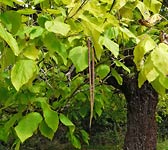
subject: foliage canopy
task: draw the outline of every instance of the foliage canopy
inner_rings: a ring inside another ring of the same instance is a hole
[[[16,137],[16,149],[19,149],[19,145],[31,136],[39,127],[40,133],[51,140],[61,123],[69,128],[68,137],[72,143],[77,148],[81,148],[80,140],[82,139],[88,144],[89,136],[83,129],[79,129],[70,119],[75,119],[84,118],[91,111],[91,118],[100,116],[104,107],[107,103],[108,99],[111,98],[109,94],[114,88],[105,84],[108,76],[113,76],[120,86],[123,81],[123,76],[131,76],[138,73],[138,81],[140,88],[146,80],[151,83],[158,93],[163,94],[168,87],[168,62],[167,27],[168,23],[167,19],[160,14],[161,10],[162,4],[159,0],[91,0],[0,0],[0,10],[1,8],[0,20],[0,113],[2,117],[0,128],[0,139],[6,142],[11,134]],[[91,103],[91,109],[89,107],[89,96]],[[129,63],[132,59],[135,65]]]

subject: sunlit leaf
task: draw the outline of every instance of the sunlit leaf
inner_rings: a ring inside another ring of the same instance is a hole
[[[93,42],[93,44],[94,46],[97,59],[100,60],[103,50],[98,42],[99,40],[100,34],[101,33],[96,30],[91,30],[92,37],[91,35]]]
[[[50,32],[52,32],[60,34],[66,36],[70,30],[70,26],[69,25],[59,21],[55,19],[56,20],[50,21],[46,21],[45,24],[45,28]]]
[[[168,75],[168,60],[167,62],[168,58],[168,45],[164,44],[165,43],[160,43],[158,47],[154,48],[156,49],[151,53],[151,58],[153,62],[154,65],[157,69],[158,70],[164,75]]]
[[[101,36],[99,39],[99,41],[100,45],[104,46],[109,50],[111,51],[113,55],[117,58],[119,54],[119,45],[108,38],[106,37]]]
[[[21,141],[22,142],[23,142],[27,139],[33,135],[33,134],[37,129],[39,125],[42,120],[42,116],[38,113],[37,112],[33,112],[31,113],[30,113],[24,117],[23,118],[18,124],[15,128],[15,130],[17,134],[17,135]]]
[[[38,59],[39,52],[37,48],[36,49],[35,45],[31,45],[27,47],[24,49],[23,55],[28,58],[34,60]]]
[[[113,8],[114,9],[118,10],[124,6],[127,2],[127,0],[117,0],[114,5]]]
[[[6,11],[5,13],[1,14],[0,18],[2,21],[6,26],[8,30],[9,31],[13,33],[14,34],[17,32],[20,27],[21,23],[21,15],[15,11]]]
[[[65,115],[61,113],[59,117],[61,122],[66,126],[74,126],[74,124],[70,121],[68,117],[65,116]]]
[[[78,72],[82,71],[88,67],[88,51],[87,47],[77,46],[79,47],[76,47],[70,50],[69,57],[72,61],[76,68],[77,73]]]
[[[150,16],[149,9],[148,11],[147,7],[143,2],[139,1],[138,0],[137,8],[139,9],[145,20],[149,18]]]
[[[7,5],[11,7],[14,7],[13,1],[11,0],[0,0],[0,3]]]
[[[119,27],[120,31],[124,32],[122,33],[124,34],[128,37],[130,38],[134,38],[137,44],[140,40],[137,38],[139,37],[137,37],[129,30],[127,28]]]
[[[137,45],[134,49],[134,61],[136,65],[138,70],[143,66],[143,61],[144,55],[156,47],[156,43],[155,42],[151,37],[147,35],[144,35],[140,38],[142,39]]]
[[[31,78],[32,80],[32,78],[37,72],[37,68],[36,63],[32,60],[19,60],[14,66],[12,69],[11,76],[11,80],[13,85],[16,89],[18,92],[19,90],[24,84],[28,83]]]
[[[28,15],[36,13],[36,10],[32,9],[24,8],[26,9],[21,9],[17,11],[17,12],[21,14]]]
[[[51,51],[51,53],[55,52],[59,54],[61,57],[65,65],[67,64],[67,52],[65,47],[63,43],[60,42],[57,38],[54,33],[50,33],[46,35],[43,41],[45,46]]]
[[[164,75],[160,76],[159,81],[160,82],[163,87],[164,85],[164,88],[168,89],[168,77],[166,76],[162,76]]]
[[[30,39],[34,39],[40,36],[41,36],[44,31],[45,30],[41,27],[37,26],[38,27],[35,26],[31,28],[30,29],[30,34],[29,32],[30,36]]]
[[[162,5],[161,1],[157,0],[149,0],[151,1],[147,0],[143,0],[143,2],[148,8],[150,10],[154,13],[159,13],[160,10]]]
[[[15,55],[18,56],[20,52],[19,49],[18,45],[16,41],[10,33],[6,31],[4,27],[3,27],[1,23],[0,24],[0,37],[6,41],[11,48]]]
[[[55,132],[58,128],[59,122],[58,113],[50,108],[48,104],[46,103],[41,103],[43,111],[43,113],[45,121],[49,128],[50,128]]]
[[[138,87],[141,88],[141,87],[147,79],[146,78],[143,72],[144,71],[140,71],[140,73],[138,75]]]
[[[19,5],[24,5],[24,3],[25,5],[24,0],[11,0],[14,2]]]
[[[153,87],[159,94],[163,96],[165,93],[165,88],[160,82],[158,77],[157,79],[152,82],[151,83]]]
[[[45,0],[33,0],[34,4],[35,5],[36,5],[44,1]]]

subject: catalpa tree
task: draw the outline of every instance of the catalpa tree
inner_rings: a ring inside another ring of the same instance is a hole
[[[76,148],[81,149],[80,139],[87,143],[89,139],[87,132],[80,129],[71,121],[70,116],[78,117],[77,112],[67,110],[75,106],[81,117],[85,117],[88,111],[90,114],[90,128],[93,117],[100,116],[106,100],[109,98],[107,94],[109,90],[118,89],[125,95],[127,102],[127,132],[125,137],[124,150],[156,150],[157,134],[155,116],[158,94],[164,95],[165,91],[168,87],[168,45],[167,25],[168,23],[166,14],[167,8],[161,5],[163,1],[155,0],[69,0],[0,0],[0,97],[1,114],[0,139],[7,142],[10,135],[15,137],[16,141],[14,143],[16,149],[38,129],[41,134],[50,139],[52,139],[60,124],[66,125],[69,129],[67,133],[69,139]],[[165,0],[163,4],[168,5]]]

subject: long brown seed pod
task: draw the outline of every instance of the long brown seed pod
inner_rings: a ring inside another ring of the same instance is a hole
[[[89,72],[89,76],[90,92],[90,122],[89,126],[91,129],[91,127],[93,116],[94,101],[94,97],[95,83],[95,68],[94,64],[95,66],[94,61],[95,57],[94,54],[94,50],[91,43],[91,41],[88,37],[87,45],[88,43],[88,56]]]

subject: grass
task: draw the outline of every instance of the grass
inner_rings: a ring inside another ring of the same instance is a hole
[[[98,145],[98,144],[95,146],[92,145],[84,147],[83,146],[82,150],[122,150],[121,145],[119,146],[110,145],[106,145],[102,146],[104,145]],[[166,141],[161,141],[157,143],[157,150],[168,150],[168,140],[164,140]]]
[[[164,140],[166,141],[158,142],[157,146],[157,150],[168,150],[168,140]]]

